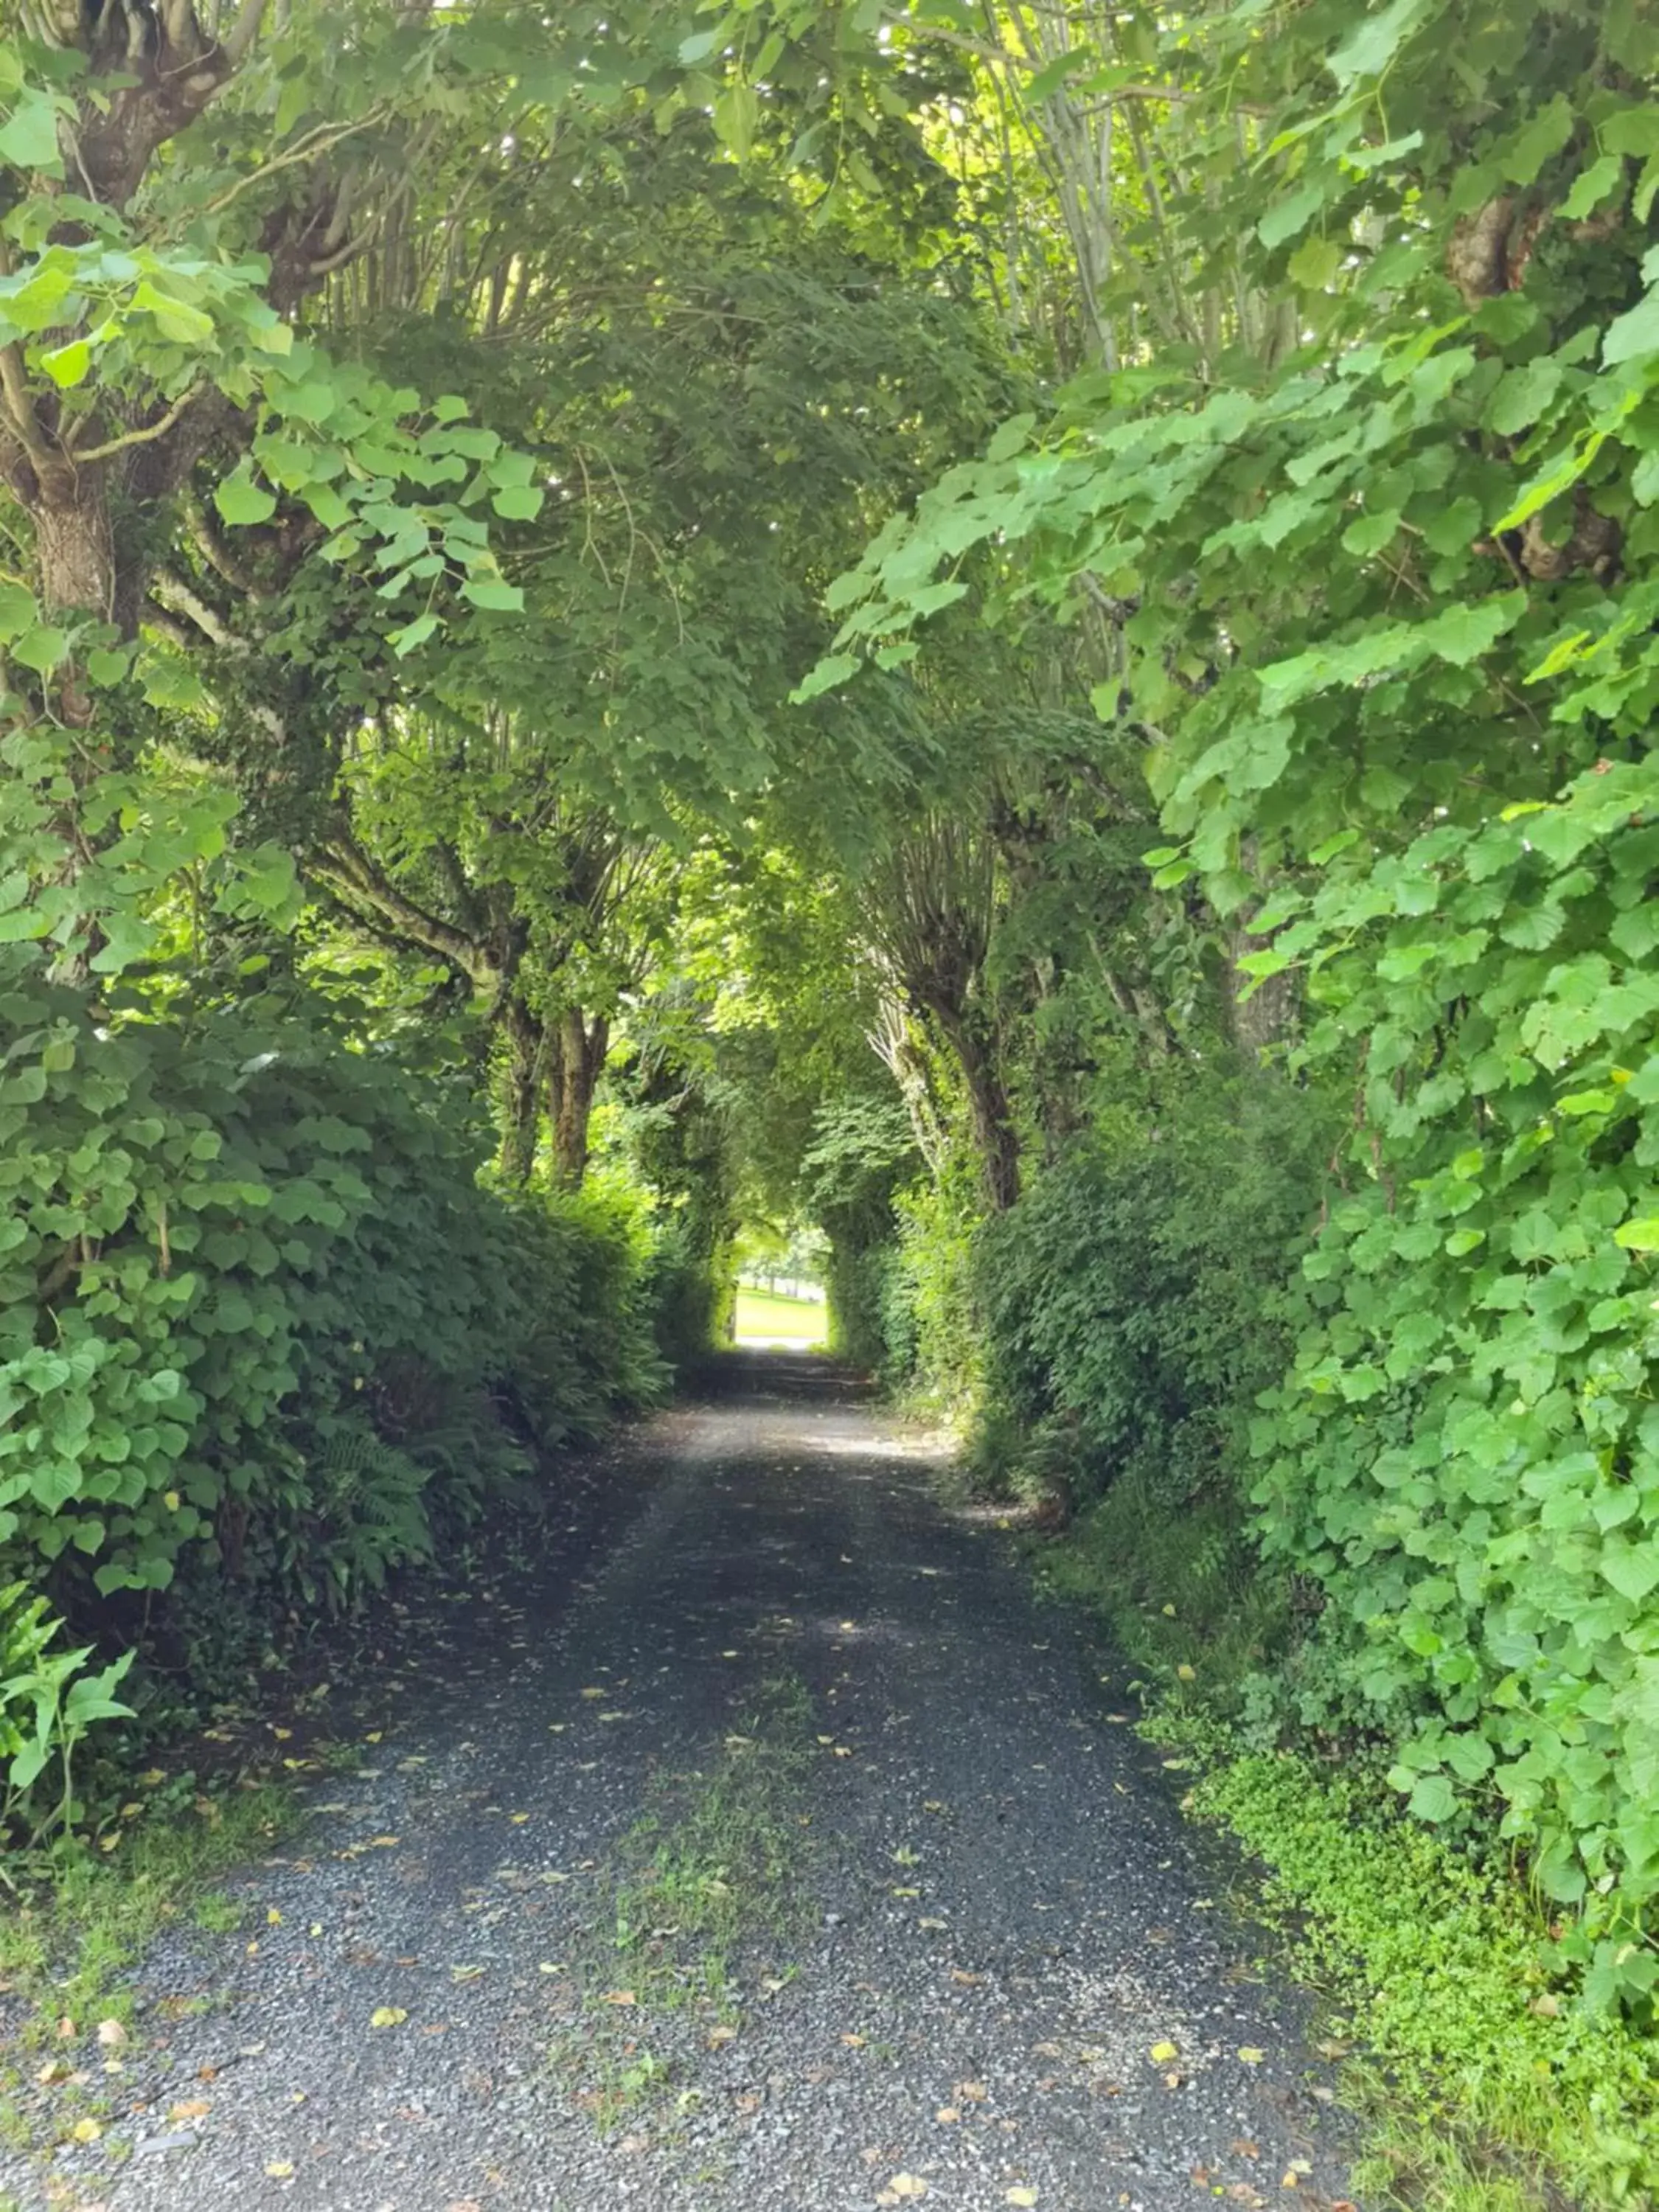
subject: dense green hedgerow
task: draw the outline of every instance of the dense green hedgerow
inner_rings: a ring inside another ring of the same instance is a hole
[[[430,1558],[502,1488],[527,1480],[536,1449],[598,1432],[619,1407],[652,1395],[665,1374],[653,1345],[642,1233],[623,1206],[598,1196],[507,1199],[478,1189],[479,1131],[462,1099],[375,1052],[355,1050],[321,1018],[262,1024],[240,1008],[176,1009],[169,1021],[96,1019],[82,995],[53,988],[13,954],[0,1010],[0,1581],[44,1591],[70,1620],[132,1640],[185,1632],[200,1601],[329,1612],[353,1604],[399,1565]]]

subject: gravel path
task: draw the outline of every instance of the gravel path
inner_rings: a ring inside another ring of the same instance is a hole
[[[638,1503],[574,1587],[555,1563],[516,1584],[453,1652],[434,1652],[431,1686],[360,1685],[363,1771],[326,1780],[301,1841],[232,1887],[246,1919],[232,1934],[179,1931],[150,1956],[102,2142],[60,2148],[47,2177],[0,2155],[0,2181],[26,2209],[96,2205],[112,2212],[851,2212],[921,2200],[958,2212],[1188,2208],[1203,2199],[1318,2207],[1346,2195],[1328,2082],[1307,2049],[1304,2001],[1250,1976],[1249,1935],[1228,1923],[1213,1847],[1183,1824],[1154,1753],[1111,1720],[1097,1659],[1060,1617],[1036,1607],[1003,1536],[939,1507],[918,1455],[820,1364],[781,1356],[732,1363],[738,1389],[648,1431],[629,1474]],[[757,1694],[782,1681],[795,1698],[773,1818],[794,1861],[717,1976],[699,1990],[661,1965],[696,1957],[669,1928],[617,1948],[617,1887],[642,1813],[672,1826],[714,1777],[741,1788]]]

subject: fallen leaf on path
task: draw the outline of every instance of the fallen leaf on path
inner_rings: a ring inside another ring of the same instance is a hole
[[[76,2121],[70,2131],[71,2139],[79,2143],[88,2144],[98,2141],[103,2131],[100,2123],[88,2116]]]
[[[842,2035],[841,2039],[843,2045],[855,2049],[866,2047],[866,2039],[863,2035],[854,2033],[846,2033]]]
[[[119,2020],[111,2017],[100,2022],[96,2031],[96,2039],[99,2045],[106,2048],[118,2048],[127,2040],[127,2030]]]
[[[1005,2201],[1011,2206],[1024,2208],[1035,2207],[1038,2202],[1038,2192],[1034,2187],[1028,2185],[1019,2185],[1010,2188],[1006,2193]]]
[[[707,2040],[709,2048],[716,2049],[736,2039],[738,2033],[737,2028],[730,2024],[719,2024],[709,2030]]]
[[[1258,2065],[1264,2062],[1266,2055],[1261,2049],[1253,2046],[1240,2046],[1237,2054],[1240,2061],[1249,2065]]]
[[[206,2117],[211,2107],[207,2100],[193,2099],[176,2103],[169,2108],[168,2118],[170,2121],[183,2122]]]
[[[962,2116],[959,2107],[946,2106],[938,2109],[935,2114],[936,2122],[945,2124],[953,2124],[960,2122]]]
[[[988,2101],[989,2091],[984,2083],[975,2081],[966,2081],[957,2084],[956,2094],[959,2099],[966,2102],[981,2103]]]
[[[620,2008],[633,2007],[638,2002],[635,1992],[627,1990],[620,1990],[605,1993],[602,2000],[605,2003]]]
[[[1151,2048],[1150,2056],[1153,2062],[1159,2064],[1164,2064],[1178,2057],[1178,2049],[1175,2044],[1166,2040],[1156,2044]]]
[[[888,2185],[888,2190],[892,2198],[901,2201],[918,2199],[928,2194],[928,2184],[921,2177],[906,2172],[901,2172],[894,2177]]]
[[[382,2006],[375,2009],[371,2016],[370,2025],[373,2028],[380,2029],[398,2026],[404,2022],[408,2016],[406,2009],[399,2007]]]
[[[293,2179],[295,2170],[293,2161],[286,2160],[274,2160],[265,2164],[264,2172],[269,2178],[280,2180]]]

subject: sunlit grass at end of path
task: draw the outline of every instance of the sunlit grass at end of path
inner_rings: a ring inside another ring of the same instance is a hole
[[[822,1346],[827,1342],[828,1318],[825,1304],[741,1286],[737,1294],[735,1340],[739,1343],[788,1341],[805,1347]]]

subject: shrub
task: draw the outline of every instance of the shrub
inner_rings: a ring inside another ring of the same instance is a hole
[[[464,1096],[380,1054],[352,1049],[320,1014],[262,1023],[240,1008],[175,1006],[168,1023],[96,1018],[83,997],[48,986],[20,953],[0,953],[0,1568],[89,1626],[159,1624],[151,1597],[200,1580],[307,1607],[348,1604],[434,1548],[434,1532],[472,1518],[491,1485],[525,1478],[526,1450],[594,1434],[619,1404],[639,1402],[660,1384],[644,1295],[646,1244],[638,1224],[605,1198],[507,1200],[478,1188],[474,1169],[486,1140]]]
[[[1070,1437],[1068,1488],[1078,1504],[1131,1473],[1170,1510],[1206,1492],[1235,1495],[1255,1393],[1278,1379],[1291,1350],[1285,1294],[1315,1212],[1324,1118],[1316,1103],[1279,1081],[1263,1078],[1172,1091],[1156,1114],[1136,1121],[1125,1115],[1078,1144],[1052,1170],[1034,1178],[1017,1206],[987,1224],[973,1248],[972,1291],[984,1324],[986,1396],[1029,1433],[1044,1426]]]
[[[1659,1896],[1659,1478],[1653,1254],[1659,1250],[1659,939],[1651,892],[1659,847],[1654,767],[1602,762],[1551,805],[1526,805],[1472,829],[1443,823],[1396,856],[1351,850],[1314,894],[1281,903],[1273,961],[1312,958],[1320,1018],[1307,1040],[1310,1062],[1363,1068],[1352,1183],[1308,1258],[1295,1368],[1263,1401],[1255,1500],[1269,1550],[1323,1588],[1317,1674],[1401,1741],[1394,1778],[1420,1816],[1438,1822],[1483,1810],[1527,1850],[1545,1893],[1582,1914],[1564,1943],[1589,1969],[1589,1995],[1651,2009],[1659,1953],[1647,1931]]]

